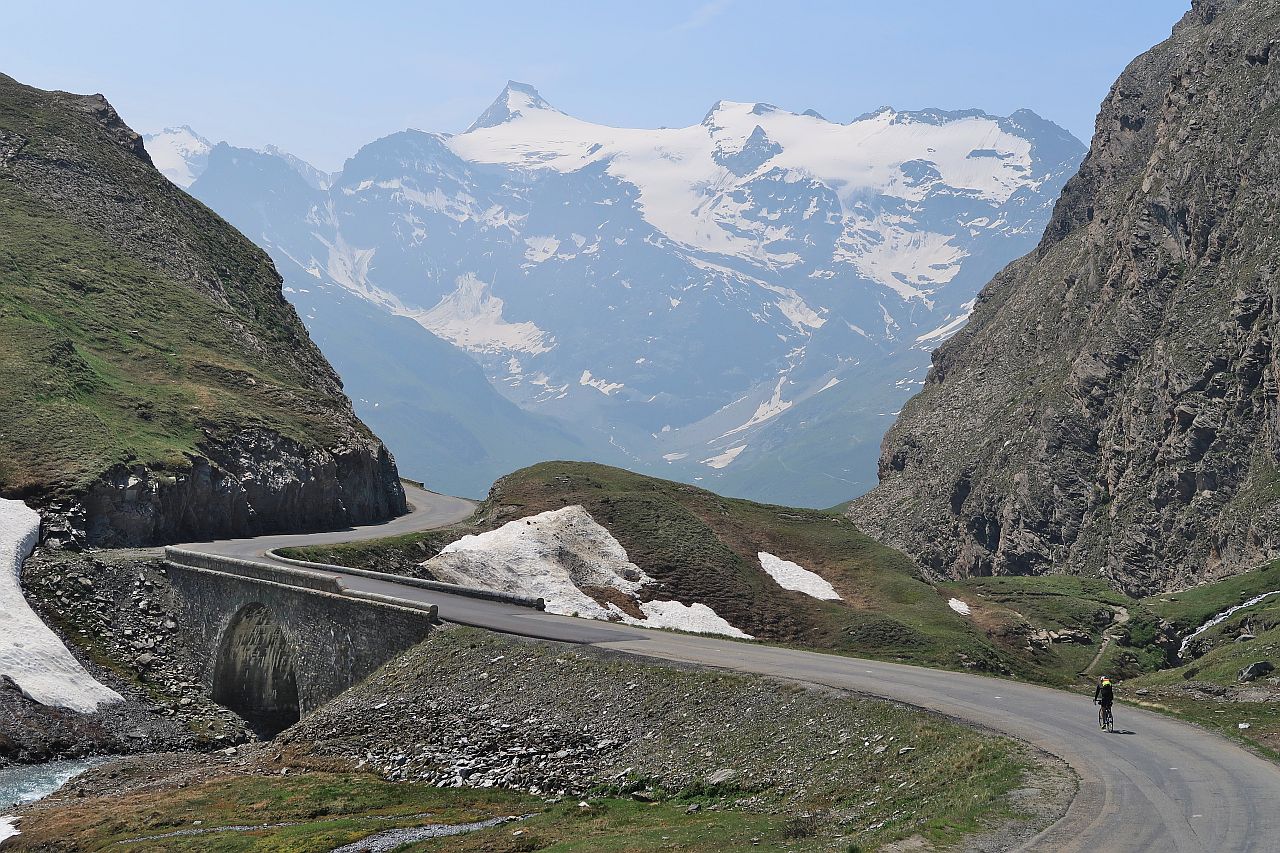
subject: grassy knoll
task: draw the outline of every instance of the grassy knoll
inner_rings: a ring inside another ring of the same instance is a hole
[[[871,850],[906,837],[944,846],[976,833],[1032,834],[1049,813],[1010,796],[1016,789],[1063,781],[1017,743],[892,703],[780,684],[768,679],[651,662],[599,650],[521,640],[472,629],[452,628],[410,651],[311,716],[274,743],[241,747],[238,756],[176,754],[132,757],[91,770],[57,795],[26,810],[14,850],[325,851],[392,828],[471,823],[502,816],[525,816],[521,821],[395,849],[464,851]],[[467,789],[431,785],[439,768],[472,767]],[[510,790],[476,783],[507,773]]]
[[[1219,581],[1194,587],[1180,592],[1151,596],[1143,601],[1147,607],[1183,632],[1188,632],[1203,624],[1215,615],[1264,593],[1280,590],[1280,561],[1269,563],[1245,573]]]
[[[437,788],[409,783],[388,783],[365,774],[317,773],[286,777],[218,777],[184,788],[162,787],[111,798],[94,797],[33,813],[21,822],[22,834],[9,843],[13,850],[146,851],[322,853],[387,830],[436,824],[461,825],[498,817],[528,817],[466,834],[408,843],[396,850],[519,853],[530,851],[614,851],[625,853],[666,849],[710,853],[739,850],[872,850],[896,836],[892,830],[846,835],[806,816],[752,812],[734,807],[733,798],[698,792],[678,792],[654,803],[624,797],[595,797],[548,803],[540,798],[509,791]],[[921,836],[942,842],[954,840],[991,808],[976,809],[956,791],[929,811],[934,814]],[[179,830],[199,833],[167,838],[159,837]],[[246,831],[219,827],[255,827]]]
[[[1196,638],[1198,656],[1181,665],[1145,674],[1124,684],[1124,694],[1141,704],[1179,715],[1253,745],[1275,758],[1280,756],[1280,670],[1248,682],[1239,681],[1240,671],[1253,662],[1268,661],[1280,669],[1280,595],[1234,613],[1232,617]],[[1191,601],[1185,602],[1193,620],[1200,618],[1192,607],[1228,607],[1257,595],[1261,578],[1275,577],[1274,570],[1262,571],[1197,588]]]
[[[982,579],[940,586],[931,585],[902,553],[873,541],[838,511],[788,508],[723,497],[700,488],[590,463],[549,462],[527,468],[500,479],[471,521],[449,529],[372,541],[284,550],[295,558],[401,573],[420,574],[419,564],[462,535],[495,528],[514,519],[575,504],[581,505],[621,543],[634,563],[662,583],[664,596],[706,604],[734,624],[763,640],[931,666],[974,669],[1058,684],[1073,683],[1095,653],[1116,608],[1134,603],[1099,583],[1074,578]],[[764,550],[822,575],[843,595],[843,602],[825,602],[781,588],[761,570],[758,554]],[[1090,643],[1030,647],[1027,636],[1037,629],[1080,628],[1090,632]],[[947,606],[952,595],[972,604],[973,617],[965,617]]]

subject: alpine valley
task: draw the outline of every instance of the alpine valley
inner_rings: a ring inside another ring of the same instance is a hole
[[[388,443],[406,473],[429,472],[437,488],[479,496],[498,475],[552,456],[605,461],[755,499],[827,507],[872,487],[880,438],[906,399],[922,384],[932,350],[964,325],[978,290],[998,269],[1032,248],[1085,147],[1063,129],[1025,109],[1003,118],[975,110],[901,112],[886,107],[845,124],[764,104],[718,102],[697,125],[675,129],[622,129],[593,124],[557,111],[530,86],[512,82],[465,132],[455,135],[408,130],[371,142],[330,176],[275,148],[257,151],[211,144],[185,126],[145,137],[158,167],[268,250],[285,278],[287,294],[344,380],[359,413]]]

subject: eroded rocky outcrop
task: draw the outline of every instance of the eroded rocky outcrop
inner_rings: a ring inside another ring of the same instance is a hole
[[[142,466],[116,465],[78,499],[46,506],[46,538],[53,543],[83,542],[101,547],[132,547],[158,542],[176,542],[259,535],[281,530],[303,531],[355,525],[403,513],[404,498],[393,459],[384,447],[312,448],[269,431],[249,430],[226,442],[208,442],[207,457],[191,455],[189,468],[177,472],[149,470]]]
[[[1134,61],[1116,82],[1101,109],[1091,149],[1078,175],[1067,184],[1039,248],[1006,268],[984,289],[967,328],[937,352],[925,387],[906,407],[883,443],[879,487],[851,505],[850,514],[864,529],[907,551],[932,572],[953,576],[1064,571],[1104,574],[1129,591],[1150,591],[1226,574],[1280,553],[1280,443],[1275,336],[1280,314],[1280,3],[1197,0],[1169,39]]]

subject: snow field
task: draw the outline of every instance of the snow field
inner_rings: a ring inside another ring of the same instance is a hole
[[[817,179],[834,189],[847,216],[864,196],[880,193],[912,201],[923,198],[928,188],[905,176],[904,163],[927,162],[947,185],[1001,204],[1026,183],[1031,160],[1031,142],[1001,128],[998,118],[978,115],[928,121],[887,109],[845,124],[752,103],[718,102],[700,124],[683,128],[639,129],[605,127],[577,119],[509,89],[505,121],[476,127],[445,141],[465,161],[570,172],[604,161],[610,174],[637,187],[644,218],[675,241],[710,252],[751,257],[761,254],[756,238],[746,237],[728,200],[735,185],[774,168],[789,182]],[[912,298],[953,277],[961,254],[946,235],[903,232],[883,244],[851,245],[847,248],[861,270]],[[781,147],[752,173],[741,178],[716,162],[716,151],[739,150],[754,133]],[[706,204],[708,188],[717,188],[720,204]],[[530,245],[534,260],[549,254],[541,245]],[[893,273],[900,274],[922,286],[903,285]],[[974,151],[994,151],[997,156],[971,156]]]
[[[785,589],[798,591],[820,600],[843,600],[841,596],[830,583],[817,574],[804,568],[795,562],[787,561],[767,552],[758,552],[758,558],[764,571]]]
[[[20,501],[0,499],[0,674],[9,676],[32,698],[45,705],[62,707],[83,713],[91,713],[101,705],[121,701],[120,695],[93,679],[57,637],[29,607],[22,592],[20,578],[22,564],[38,542],[40,516]]]
[[[960,599],[952,598],[948,602],[948,606],[954,611],[962,615],[967,616],[971,616],[971,609],[969,605]]]

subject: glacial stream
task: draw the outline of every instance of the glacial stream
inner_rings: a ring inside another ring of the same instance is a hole
[[[1187,647],[1193,639],[1226,620],[1238,611],[1252,606],[1274,595],[1280,595],[1280,590],[1275,590],[1257,596],[1230,608],[1215,616],[1183,639],[1178,655],[1180,660],[1184,657]]]
[[[3,813],[16,806],[36,801],[53,793],[73,778],[98,763],[101,759],[57,761],[36,765],[26,765],[0,769],[0,841],[21,833],[16,824],[17,818]]]

